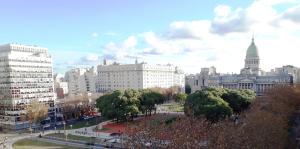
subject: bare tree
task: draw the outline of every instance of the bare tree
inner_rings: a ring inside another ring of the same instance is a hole
[[[49,106],[46,103],[40,102],[38,100],[34,100],[28,105],[27,110],[27,115],[30,125],[30,129],[32,129],[32,124],[34,123],[38,123],[40,122],[47,117],[48,113]]]

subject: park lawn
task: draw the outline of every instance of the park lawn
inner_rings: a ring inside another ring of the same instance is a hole
[[[172,103],[174,104],[167,104],[162,106],[165,106],[167,111],[172,112],[183,112],[184,110],[184,108],[182,104],[176,103]]]
[[[67,139],[74,140],[84,141],[88,142],[91,141],[91,138],[89,137],[80,136],[68,134],[67,137]],[[51,133],[53,134],[48,134],[45,136],[49,136],[59,138],[65,139],[65,135],[62,133]]]
[[[78,129],[80,128],[92,126],[96,125],[106,120],[107,119],[102,118],[98,118],[98,119],[97,121],[95,117],[94,119],[86,120],[79,121],[74,124],[72,124],[72,129]],[[66,130],[67,130],[71,129],[71,126],[70,125],[66,125]],[[64,127],[59,127],[61,128],[57,128],[60,130],[64,130]]]
[[[35,140],[27,139],[23,139],[21,140],[20,140],[14,143],[13,146],[14,149],[78,149],[80,148],[76,148],[63,145],[52,143]]]

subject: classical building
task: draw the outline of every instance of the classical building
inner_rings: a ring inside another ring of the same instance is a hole
[[[96,80],[96,74],[93,66],[90,68],[78,68],[72,69],[66,72],[65,75],[65,79],[68,84],[68,90],[69,96],[75,96],[88,93],[95,93],[96,91],[96,86],[95,88]]]
[[[241,70],[240,74],[222,74],[216,73],[216,69],[214,67],[208,68],[202,68],[200,73],[195,75],[191,75],[186,78],[186,82],[188,82],[191,87],[192,91],[200,90],[206,87],[221,87],[233,89],[250,89],[255,91],[259,95],[260,95],[267,90],[277,85],[281,85],[292,84],[294,80],[292,75],[287,71],[281,71],[281,73],[275,73],[263,72],[260,68],[260,59],[258,49],[255,43],[253,37],[250,45],[247,50],[246,55],[244,68]]]
[[[46,48],[16,44],[8,44],[0,46],[0,125],[3,129],[12,130],[16,130],[30,127],[27,119],[23,117],[26,115],[26,109],[28,105],[33,100],[37,100],[44,103],[48,104],[50,108],[49,111],[50,117],[54,113],[53,109],[54,105],[54,101],[52,68],[52,60],[51,56],[48,52],[48,49]]]
[[[108,65],[107,64],[105,59],[103,65],[99,65],[97,68],[97,92],[103,93],[120,89],[142,89],[158,87],[163,88],[168,88],[174,86],[179,86],[183,92],[184,90],[184,73],[176,67],[170,64],[166,65],[153,65],[145,63],[140,63],[136,62],[135,64],[122,64],[115,63]]]

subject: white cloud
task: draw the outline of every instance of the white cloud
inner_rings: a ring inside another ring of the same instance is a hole
[[[131,36],[129,37],[125,40],[123,44],[125,48],[134,48],[137,44],[137,40],[135,36]]]
[[[97,34],[99,33],[93,32],[91,36],[95,38],[96,38],[100,35]]]
[[[252,4],[245,8],[232,8],[226,5],[218,5],[214,10],[215,15],[213,19],[209,20],[177,21],[171,22],[168,28],[165,32],[158,33],[152,31],[141,33],[137,36],[131,36],[119,43],[110,42],[104,48],[102,57],[116,60],[125,63],[133,63],[133,58],[137,57],[150,63],[160,63],[162,64],[171,63],[180,67],[187,73],[195,73],[199,72],[201,67],[216,66],[218,71],[223,73],[230,72],[238,73],[244,65],[244,60],[247,49],[251,41],[251,37],[253,32],[255,33],[255,40],[260,52],[261,64],[262,69],[266,70],[288,64],[300,66],[298,59],[300,52],[298,48],[300,47],[300,34],[299,21],[300,5],[289,9],[283,12],[278,12],[274,7],[284,3],[294,3],[294,0],[255,0]]]
[[[281,18],[279,19],[284,20],[288,20],[295,23],[300,23],[300,5],[298,5],[289,9],[279,17]]]
[[[198,20],[196,21],[176,21],[171,23],[169,27],[169,31],[167,35],[169,37],[173,39],[188,39],[186,38],[195,39],[200,39],[208,35],[209,35],[209,30],[206,29],[209,28],[211,24],[210,21],[202,20]]]
[[[125,39],[122,43],[118,44],[119,43],[111,42],[109,43],[104,46],[104,50],[102,52],[102,58],[105,59],[113,60],[118,61],[125,62],[134,58],[135,57],[139,57],[138,55],[138,51],[136,48],[137,42],[137,38],[134,36],[129,36],[129,37]]]
[[[99,57],[98,54],[92,53],[91,53],[87,54],[87,55],[82,57],[82,60],[88,62],[98,62],[99,61]]]
[[[231,12],[231,7],[226,5],[217,5],[219,6],[215,7],[214,11],[216,16],[219,17],[227,17]]]

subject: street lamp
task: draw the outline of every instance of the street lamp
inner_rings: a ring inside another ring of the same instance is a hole
[[[66,122],[64,121],[63,123],[64,127],[64,131],[65,139],[67,142],[67,137],[66,126]]]

